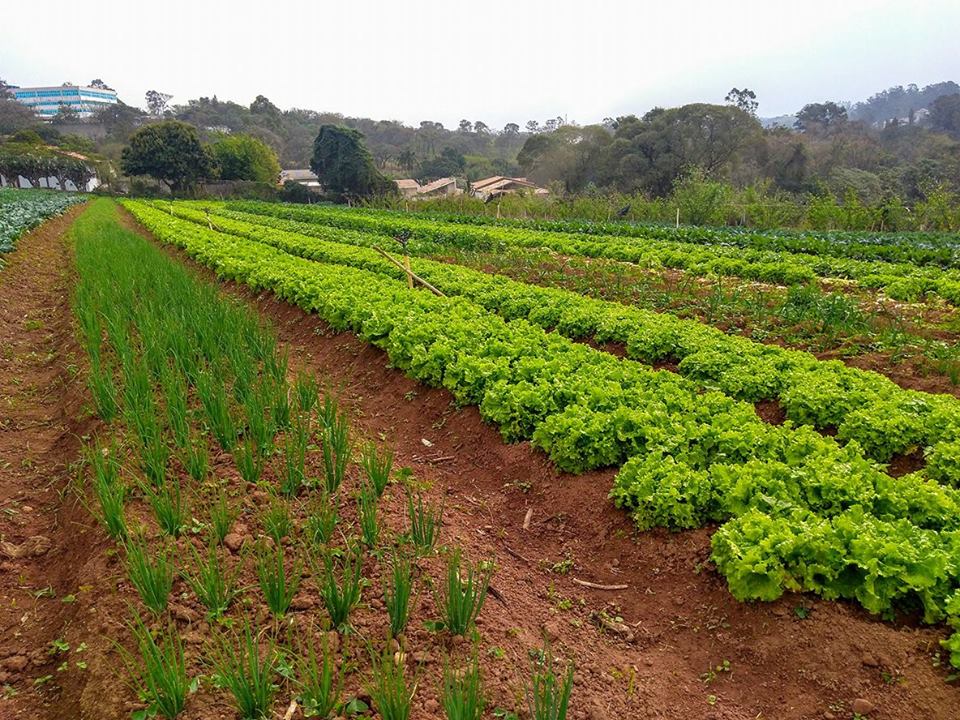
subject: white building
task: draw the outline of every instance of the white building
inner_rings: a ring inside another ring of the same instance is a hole
[[[14,88],[10,89],[17,101],[31,108],[41,118],[53,118],[62,106],[73,110],[79,118],[88,118],[97,110],[103,107],[116,104],[118,100],[116,90],[95,88],[85,86],[66,85],[62,86]]]

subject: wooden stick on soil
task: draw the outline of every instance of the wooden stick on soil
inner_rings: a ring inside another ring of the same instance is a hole
[[[298,707],[297,701],[294,698],[290,703],[283,717],[283,720],[291,720],[296,711]]]
[[[446,297],[444,293],[428,282],[411,271],[410,267],[402,263],[377,246],[373,246],[373,249],[402,270],[407,274],[408,279],[412,278],[419,282],[437,296]]]
[[[576,583],[582,586],[599,590],[621,590],[628,589],[628,585],[624,584],[604,585],[578,579],[579,578],[570,578]]]

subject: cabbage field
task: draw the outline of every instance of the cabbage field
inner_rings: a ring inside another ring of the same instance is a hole
[[[18,237],[47,218],[59,214],[72,205],[85,199],[82,195],[51,191],[42,191],[15,189],[0,189],[0,268],[3,263],[2,254],[12,252],[15,248],[15,243]]]

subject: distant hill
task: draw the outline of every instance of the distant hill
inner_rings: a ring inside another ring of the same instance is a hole
[[[916,84],[892,87],[875,94],[866,100],[853,103],[840,103],[848,107],[849,120],[863,122],[868,125],[882,127],[889,121],[895,119],[905,123],[922,118],[935,100],[942,96],[960,93],[960,85],[953,81],[944,81],[920,88]],[[764,128],[783,127],[792,128],[796,117],[794,113],[759,119]]]

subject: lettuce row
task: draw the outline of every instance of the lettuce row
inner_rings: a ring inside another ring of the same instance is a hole
[[[955,530],[929,530],[952,526],[956,502],[950,490],[915,478],[891,479],[859,455],[855,442],[843,447],[809,429],[774,428],[758,420],[751,407],[716,392],[700,393],[690,381],[599,352],[520,320],[508,322],[462,298],[443,298],[407,289],[402,282],[355,268],[310,262],[266,245],[179,220],[139,202],[125,205],[163,241],[175,243],[222,276],[265,289],[318,314],[339,330],[350,330],[387,351],[392,363],[422,382],[449,387],[459,402],[479,402],[484,418],[499,425],[507,438],[533,437],[560,465],[571,469],[616,464],[633,455],[647,458],[651,466],[672,464],[682,472],[702,472],[733,488],[739,476],[755,475],[755,482],[727,490],[727,501],[710,484],[674,483],[692,515],[673,524],[686,527],[747,508],[720,528],[714,543],[714,558],[738,597],[768,598],[791,588],[806,588],[833,597],[854,597],[876,612],[917,597],[930,620],[942,617],[944,597],[955,584]],[[858,542],[855,529],[870,528],[872,545]],[[824,518],[808,509],[790,505],[795,501],[834,515]],[[635,489],[631,502],[655,493],[655,489]],[[849,467],[848,475],[831,480],[829,474]],[[879,560],[871,565],[868,552],[877,551]],[[885,519],[864,512],[866,504]],[[906,549],[895,546],[905,538],[910,543]],[[821,551],[809,544],[818,537]]]
[[[471,225],[518,228],[572,234],[618,236],[648,239],[674,240],[701,245],[720,245],[769,250],[779,250],[821,256],[830,256],[947,267],[960,267],[960,238],[954,232],[830,231],[796,230],[779,228],[762,230],[740,227],[679,226],[648,223],[500,218],[484,215],[459,214],[440,212],[418,213],[417,217],[435,221]]]
[[[632,262],[644,267],[680,269],[695,275],[722,275],[790,285],[805,283],[818,277],[854,280],[860,287],[885,290],[890,297],[904,301],[917,301],[926,293],[938,294],[952,304],[960,304],[960,271],[931,266],[919,267],[915,264],[851,259],[727,245],[708,245],[674,240],[550,232],[519,227],[481,226],[442,221],[415,215],[331,207],[292,207],[288,205],[251,202],[233,202],[230,207],[255,213],[389,235],[408,233],[411,237],[467,249],[490,250],[505,246],[547,248],[569,255],[604,258]]]
[[[423,259],[413,259],[414,270],[449,294],[462,295],[508,319],[523,318],[574,339],[591,337],[600,342],[616,341],[625,344],[629,357],[648,363],[672,357],[681,358],[677,371],[702,385],[749,402],[778,398],[792,422],[821,428],[836,428],[840,441],[857,441],[868,456],[886,463],[896,454],[927,446],[937,468],[933,476],[943,483],[960,485],[960,466],[944,461],[960,435],[960,402],[950,396],[938,396],[902,389],[878,373],[848,367],[838,361],[819,361],[809,353],[765,345],[737,336],[731,336],[698,322],[582,296],[569,291],[535,286],[465,268]],[[265,243],[301,257],[363,268],[399,279],[403,272],[369,247],[383,241],[380,236],[318,225],[295,224],[267,216],[259,218],[206,205],[213,213],[217,229]],[[157,207],[189,220],[206,225],[210,217],[195,204],[157,203]],[[291,226],[313,233],[308,236],[282,229]]]

